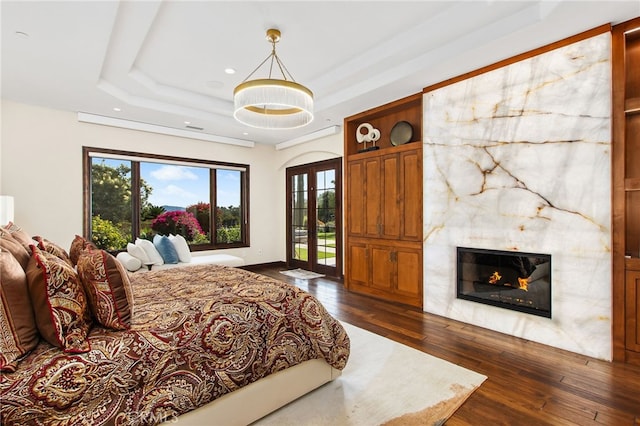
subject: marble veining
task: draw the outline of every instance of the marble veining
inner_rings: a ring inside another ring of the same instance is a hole
[[[610,113],[611,105],[610,36],[606,33],[424,94],[424,299],[426,311],[602,359],[611,359],[611,298]],[[552,254],[552,318],[548,319],[458,299],[455,295],[456,282],[455,255],[458,246]]]

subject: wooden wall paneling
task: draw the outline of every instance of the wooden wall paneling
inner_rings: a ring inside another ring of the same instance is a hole
[[[402,177],[400,180],[401,186],[400,190],[401,198],[400,212],[402,212],[401,222],[401,230],[400,239],[410,241],[422,241],[422,223],[423,201],[423,191],[416,191],[415,188],[422,188],[423,170],[423,166],[422,151],[415,151],[403,152],[400,156],[400,174]]]
[[[381,232],[380,228],[381,224],[381,211],[382,193],[380,171],[380,158],[367,158],[364,163],[365,173],[365,190],[364,194],[365,206],[365,235],[371,237],[378,237]]]
[[[382,204],[381,209],[380,236],[384,238],[398,239],[400,236],[400,223],[402,218],[402,214],[400,210],[400,196],[399,169],[400,167],[398,155],[394,154],[386,155],[381,158],[381,168]]]
[[[626,309],[626,346],[627,350],[640,353],[640,271],[627,270],[626,275],[626,296],[625,301]]]

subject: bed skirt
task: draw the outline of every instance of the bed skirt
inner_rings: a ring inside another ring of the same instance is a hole
[[[168,421],[166,425],[171,424],[181,426],[200,426],[204,424],[219,424],[227,426],[245,426],[263,417],[315,389],[335,379],[341,375],[341,371],[334,368],[321,359],[313,359],[270,375],[253,383],[225,395],[203,406]]]

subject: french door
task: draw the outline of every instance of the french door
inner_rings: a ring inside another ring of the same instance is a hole
[[[299,268],[332,276],[342,276],[342,159],[338,158],[329,160],[287,168],[286,174],[287,188],[287,266],[295,268]]]

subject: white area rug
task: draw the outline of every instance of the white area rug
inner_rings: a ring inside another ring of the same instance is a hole
[[[371,426],[376,425],[440,425],[482,384],[486,377],[472,371],[348,324],[343,323],[351,339],[351,355],[341,377],[315,390],[255,423],[257,425],[337,425]]]
[[[288,276],[300,279],[311,279],[316,278],[323,277],[324,275],[298,268],[299,269],[280,271],[280,273]]]

